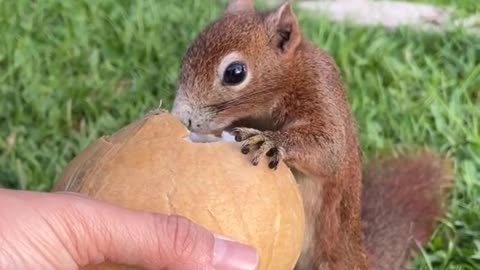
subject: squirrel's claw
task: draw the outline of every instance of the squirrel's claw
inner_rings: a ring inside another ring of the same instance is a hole
[[[269,168],[276,170],[283,159],[284,157],[284,151],[282,147],[273,147],[267,154],[267,156],[271,158],[271,160],[269,163]]]
[[[239,142],[243,141],[256,135],[260,135],[262,132],[258,130],[250,128],[234,128],[231,133],[235,138],[236,141]]]
[[[278,166],[283,158],[283,151],[281,147],[275,142],[271,133],[269,132],[262,132],[254,129],[246,128],[236,128],[232,130],[232,135],[234,135],[237,142],[242,142],[241,152],[245,155],[251,152],[253,153],[252,164],[256,167],[264,156],[270,158],[269,164],[269,168],[276,170]]]
[[[263,156],[267,156],[265,155],[270,152],[270,150],[275,148],[275,146],[272,140],[271,140],[267,137],[263,135],[257,135],[253,137],[252,137],[245,142],[251,143],[252,141],[255,145],[255,142],[261,142],[261,144],[259,148],[254,153],[254,154],[252,161],[252,165],[257,166]]]

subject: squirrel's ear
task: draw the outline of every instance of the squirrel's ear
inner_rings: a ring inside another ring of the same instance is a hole
[[[301,41],[301,33],[299,25],[298,20],[294,12],[290,3],[285,3],[276,10],[269,14],[266,20],[266,25],[268,29],[269,33],[272,37],[271,39],[272,45],[279,49],[282,53],[286,53],[294,51]]]
[[[255,10],[255,0],[231,0],[230,4],[229,4],[224,13],[225,14],[235,14],[245,12],[251,12]]]

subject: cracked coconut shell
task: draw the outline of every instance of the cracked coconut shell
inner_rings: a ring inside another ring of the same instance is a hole
[[[174,116],[166,112],[156,112],[132,123],[110,136],[100,138],[77,156],[66,168],[53,191],[66,191],[83,193],[93,198],[131,209],[184,216],[215,233],[220,234],[257,248],[261,259],[261,270],[292,270],[299,257],[303,243],[305,221],[302,200],[293,175],[283,162],[276,171],[269,169],[265,158],[257,167],[252,165],[248,157],[241,154],[238,143],[228,142],[193,143],[189,138],[189,132]],[[106,270],[135,269],[131,267],[104,264],[87,269]]]

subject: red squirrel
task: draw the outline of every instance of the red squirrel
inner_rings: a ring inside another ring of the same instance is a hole
[[[426,244],[434,230],[436,219],[443,216],[447,189],[452,179],[451,165],[448,160],[427,152],[374,162],[364,171],[356,124],[347,99],[347,93],[338,68],[333,58],[305,38],[291,4],[286,3],[274,10],[263,12],[255,10],[255,0],[232,0],[222,16],[203,30],[186,52],[182,64],[175,100],[171,111],[192,131],[198,133],[215,133],[228,130],[242,146],[241,153],[251,156],[252,164],[257,166],[261,158],[266,158],[271,169],[275,170],[280,162],[285,162],[294,173],[303,197],[307,222],[304,248],[295,269],[300,270],[403,269],[411,259],[417,243]]]

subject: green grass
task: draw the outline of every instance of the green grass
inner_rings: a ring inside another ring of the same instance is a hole
[[[47,191],[69,161],[86,146],[101,135],[112,132],[148,111],[159,107],[170,108],[182,55],[198,32],[219,14],[221,8],[215,0],[187,0],[179,1],[159,0],[131,1],[125,0],[81,1],[52,1],[0,0],[0,131],[0,187],[41,191]],[[342,70],[349,89],[349,95],[361,132],[361,138],[366,158],[372,158],[380,153],[411,145],[428,146],[449,155],[455,160],[457,177],[449,214],[425,251],[415,262],[415,269],[480,269],[480,39],[461,32],[438,34],[417,33],[408,29],[389,31],[379,28],[361,28],[309,18],[301,14],[301,23],[307,36],[334,56]]]

